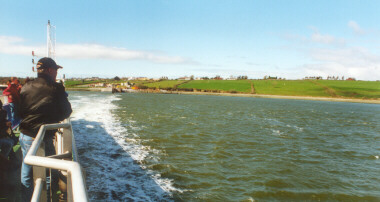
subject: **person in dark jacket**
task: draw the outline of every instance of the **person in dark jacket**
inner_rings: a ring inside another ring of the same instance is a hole
[[[58,66],[52,58],[43,58],[38,61],[37,66],[38,78],[30,81],[23,86],[20,96],[20,104],[19,115],[22,120],[20,124],[20,143],[24,159],[29,150],[33,141],[42,125],[45,124],[57,123],[69,117],[72,111],[71,106],[69,102],[63,85],[55,82],[57,74]],[[32,166],[28,165],[23,162],[21,173],[21,181],[22,201],[30,201],[33,191],[33,173]],[[45,155],[48,156],[56,154],[53,142],[55,131],[47,131],[44,139],[45,145]],[[51,178],[51,185],[52,193],[55,193],[57,183],[56,179],[57,175],[56,171],[52,171]],[[48,198],[50,197],[50,178],[46,178]]]
[[[8,157],[12,149],[13,145],[13,141],[8,137],[8,133],[7,131],[11,125],[11,124],[12,123],[7,120],[7,112],[2,108],[3,104],[1,100],[0,101],[0,185],[6,178],[6,174],[5,170],[8,170],[11,163],[8,159]]]
[[[2,101],[0,99],[0,152],[1,158],[8,158],[8,156],[13,146],[13,142],[9,137],[7,130],[10,128],[11,124],[12,123],[7,120],[7,113],[6,111],[2,109],[3,105]]]

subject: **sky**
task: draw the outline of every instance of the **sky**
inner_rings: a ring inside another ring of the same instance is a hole
[[[56,61],[64,68],[59,72],[68,78],[77,77],[147,77],[158,78],[164,76],[171,78],[177,78],[182,76],[211,77],[218,75],[225,77],[245,75],[252,79],[260,79],[267,75],[291,79],[301,79],[307,76],[336,76],[353,77],[359,80],[380,80],[380,1],[376,0],[357,1],[341,0],[245,0],[133,0],[43,1],[18,1],[0,0],[0,76],[16,76],[23,77],[36,75],[32,71],[32,50],[39,57],[46,57],[47,20],[56,27]]]

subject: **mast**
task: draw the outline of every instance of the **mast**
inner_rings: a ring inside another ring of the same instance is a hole
[[[48,20],[47,29],[47,53],[46,57],[52,58],[52,59],[56,61],[55,45],[56,45],[55,29],[56,27],[51,25],[50,22],[50,20]],[[32,66],[32,71],[34,72],[36,71],[34,65],[36,64],[35,59],[35,58],[37,59],[44,56],[39,55],[35,55],[35,53],[36,52],[32,51],[32,56],[33,56],[32,60],[33,68]]]
[[[49,44],[50,40],[50,20],[48,20],[47,29],[47,57],[50,57],[50,48]]]
[[[47,29],[47,57],[49,57],[53,59],[53,60],[57,59],[55,57],[55,45],[56,41],[55,36],[55,26],[51,26],[50,21],[51,20],[48,20]]]

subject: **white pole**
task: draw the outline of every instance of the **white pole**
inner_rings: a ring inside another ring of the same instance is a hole
[[[47,29],[47,57],[50,57],[50,20],[48,20]]]

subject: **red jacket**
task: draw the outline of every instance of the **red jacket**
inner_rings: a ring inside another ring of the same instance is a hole
[[[8,103],[15,103],[19,102],[20,98],[21,85],[12,84],[10,85],[3,91],[3,95],[8,96]]]

